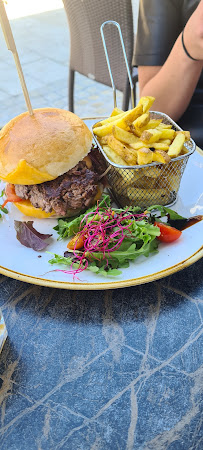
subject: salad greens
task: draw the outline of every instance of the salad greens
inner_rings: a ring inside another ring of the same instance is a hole
[[[115,208],[111,208],[110,203],[111,201],[109,196],[105,195],[102,199],[99,204],[91,208],[85,213],[74,219],[59,219],[58,224],[54,229],[59,233],[59,239],[76,235],[71,241],[73,245],[68,244],[68,251],[62,256],[55,254],[53,258],[48,262],[51,264],[62,264],[70,267],[70,270],[60,269],[66,273],[72,273],[75,275],[87,269],[105,276],[115,276],[121,274],[120,269],[128,267],[130,261],[135,260],[138,256],[143,255],[147,257],[152,253],[157,253],[158,241],[156,238],[160,235],[160,231],[158,227],[154,226],[148,213],[143,213],[139,207],[127,207],[123,209]],[[77,242],[82,239],[82,244],[78,250]]]
[[[188,219],[180,215],[176,212],[167,207],[160,205],[154,205],[152,206],[147,208],[148,212],[150,213],[152,217],[154,217],[154,213],[155,211],[160,212],[159,217],[156,213],[156,221],[161,221],[162,217],[167,217],[167,224],[168,224],[173,227],[174,227],[179,230],[185,225]]]
[[[7,208],[3,207],[0,205],[0,219],[2,216],[1,212],[5,213],[3,214],[8,214],[8,212]],[[0,198],[4,196],[5,190],[1,190],[3,191],[0,193]]]
[[[153,213],[153,211],[160,211],[161,215],[161,217],[169,215],[168,216],[169,221],[172,220],[174,221],[179,220],[187,220],[187,219],[179,215],[178,213],[171,209],[167,207],[160,205],[154,205],[152,206],[147,208],[147,210],[148,212]],[[156,219],[157,221],[157,216]]]

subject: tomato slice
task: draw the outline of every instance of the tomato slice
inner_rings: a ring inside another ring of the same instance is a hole
[[[23,201],[21,200],[23,199],[16,195],[15,191],[15,187],[14,184],[8,183],[6,186],[5,191],[6,197],[7,197],[2,206],[3,207],[9,202],[14,202]]]
[[[155,222],[154,225],[158,227],[160,230],[161,235],[156,238],[163,242],[168,243],[172,242],[176,240],[181,236],[182,232],[179,230],[175,228],[160,222]]]

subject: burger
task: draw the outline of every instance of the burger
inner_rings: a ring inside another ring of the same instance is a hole
[[[7,183],[5,189],[6,199],[3,206],[10,201],[25,215],[40,218],[54,217],[54,218],[75,216],[95,203],[101,196],[103,187],[100,181],[100,177],[97,169],[100,165],[97,160],[92,154],[92,134],[84,122],[75,114],[65,110],[54,108],[35,109],[32,116],[25,112],[14,118],[0,130],[0,178]]]

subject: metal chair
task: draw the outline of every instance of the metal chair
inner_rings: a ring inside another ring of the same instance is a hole
[[[114,20],[120,24],[127,57],[134,84],[135,85],[138,79],[137,70],[132,68],[132,61],[135,38],[133,24],[133,13],[131,0],[99,0],[63,0],[64,6],[68,21],[70,34],[70,49],[69,72],[69,110],[74,112],[74,87],[75,71],[91,79],[111,87],[110,78],[101,37],[100,30],[102,23],[108,20]],[[105,31],[105,39],[111,66],[112,73],[116,89],[123,93],[122,109],[127,110],[129,106],[130,89],[129,82],[120,41],[118,30],[109,26]]]

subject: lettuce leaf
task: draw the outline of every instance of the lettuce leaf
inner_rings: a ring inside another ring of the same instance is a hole
[[[20,221],[15,220],[14,222],[14,226],[16,231],[16,236],[20,243],[23,245],[36,251],[40,251],[46,248],[49,243],[45,241],[53,235],[51,234],[42,234],[37,231],[33,226],[33,221],[22,222]]]
[[[167,207],[160,205],[155,205],[150,207],[149,208],[148,206],[147,211],[150,211],[157,210],[161,212],[161,217],[168,215],[169,215],[170,219],[174,221],[177,220],[187,220],[186,218],[178,214],[178,213],[171,209]]]
[[[90,261],[86,270],[89,270],[93,272],[104,276],[117,276],[121,274],[122,273],[119,269],[109,267],[107,271],[106,268],[106,262],[102,260],[101,264],[97,264],[96,260],[91,262]],[[60,255],[54,254],[53,253],[54,257],[48,261],[51,265],[56,264],[67,266],[71,266],[72,270],[74,271],[74,269],[78,269],[80,266],[79,262],[73,262],[73,261],[71,257],[65,257]],[[62,272],[66,272],[65,270],[61,269]]]
[[[176,228],[177,229],[182,230],[182,227],[184,227],[188,220],[188,219],[180,215],[176,212],[169,208],[161,205],[155,205],[148,208],[147,209],[153,219],[157,220],[162,222],[162,217],[167,217],[167,225],[169,225]],[[159,215],[157,218],[157,211],[159,211]]]

